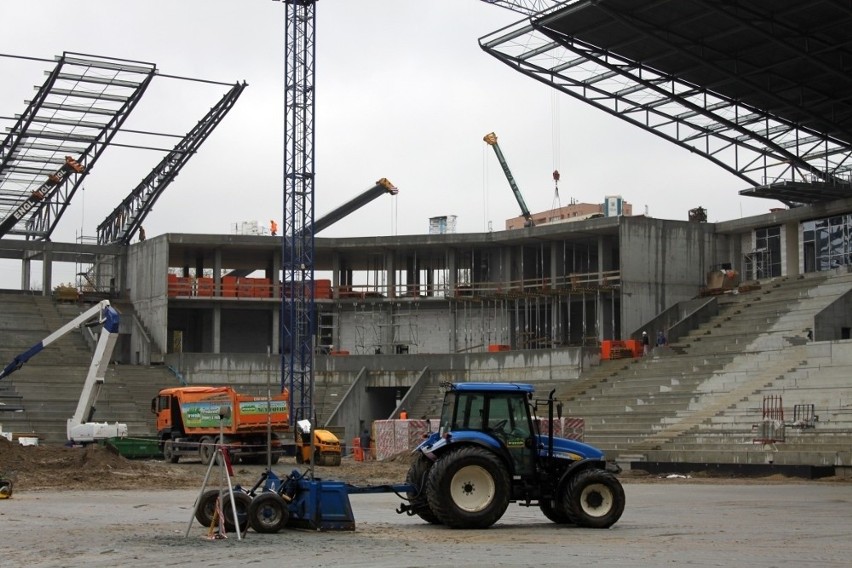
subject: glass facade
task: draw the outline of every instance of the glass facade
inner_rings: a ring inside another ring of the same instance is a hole
[[[755,238],[755,250],[745,257],[745,272],[751,279],[760,279],[781,276],[782,272],[781,237],[781,226],[772,226],[754,230]]]
[[[852,263],[852,214],[846,214],[826,218],[802,222],[803,236],[802,240],[803,246],[804,272],[816,272],[829,270],[838,266],[844,266]]]

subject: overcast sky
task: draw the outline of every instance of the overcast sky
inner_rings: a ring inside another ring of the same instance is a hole
[[[426,233],[430,216],[456,215],[458,232],[501,230],[505,221],[520,211],[493,153],[481,137],[494,130],[528,206],[534,212],[554,206],[553,169],[561,171],[560,200],[601,203],[606,195],[621,195],[635,210],[655,217],[686,220],[690,208],[705,206],[711,222],[766,212],[778,202],[738,196],[744,182],[705,160],[567,96],[554,94],[545,86],[508,68],[481,50],[477,39],[520,19],[520,15],[478,0],[323,0],[317,3],[316,159],[315,212],[318,217],[386,177],[400,189],[396,198],[382,197],[319,235],[324,237]],[[144,223],[148,238],[168,232],[230,233],[238,222],[282,220],[284,5],[270,0],[82,0],[76,3],[54,0],[3,1],[0,8],[0,53],[45,58],[72,52],[156,63],[160,73],[232,83],[245,80],[249,85],[236,105],[158,201]],[[163,156],[158,152],[111,148],[103,154],[56,229],[54,242],[95,236],[96,227]],[[228,88],[160,77],[155,80],[125,126],[184,135],[222,96]],[[0,57],[0,117],[19,115],[52,64]],[[2,277],[0,287],[18,287],[18,261],[0,261],[17,275]],[[13,123],[0,120],[4,130]]]

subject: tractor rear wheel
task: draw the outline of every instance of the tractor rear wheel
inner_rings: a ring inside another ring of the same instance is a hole
[[[411,511],[425,521],[432,524],[441,524],[440,520],[432,511],[429,506],[427,498],[427,485],[426,480],[433,462],[421,453],[411,464],[404,483],[413,485],[417,490],[414,492],[407,492]]]
[[[252,500],[249,509],[249,522],[252,529],[259,533],[276,533],[285,527],[289,519],[289,511],[288,506],[284,499],[276,493],[272,492],[266,492],[260,494]]]
[[[597,469],[590,469],[578,473],[569,480],[567,493],[564,498],[563,506],[568,514],[578,526],[590,528],[608,528],[618,521],[622,514],[625,506],[625,496],[623,488],[618,480],[612,473]]]
[[[509,504],[510,490],[510,479],[506,467],[497,455],[483,448],[474,446],[467,446],[451,452],[441,457],[432,467],[427,479],[427,497],[429,506],[436,516],[446,525],[452,528],[466,528],[479,529],[489,527],[501,518]]]

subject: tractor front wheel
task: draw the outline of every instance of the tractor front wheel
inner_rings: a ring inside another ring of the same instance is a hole
[[[552,499],[542,499],[539,504],[540,509],[546,518],[555,523],[560,524],[574,524],[575,522],[571,517],[566,510],[562,499],[550,500]]]
[[[568,490],[564,499],[563,506],[568,514],[578,526],[590,528],[608,528],[618,521],[622,514],[625,506],[625,495],[622,485],[612,473],[597,468],[578,472],[568,483]]]
[[[497,455],[481,447],[467,446],[451,452],[441,457],[433,466],[427,478],[427,496],[429,507],[441,522],[452,528],[464,528],[479,529],[489,527],[501,518],[509,504],[510,490],[510,478],[506,467]]]

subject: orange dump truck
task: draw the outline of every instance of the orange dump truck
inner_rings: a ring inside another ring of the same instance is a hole
[[[269,397],[240,394],[230,387],[189,386],[162,389],[152,401],[151,411],[157,415],[157,430],[160,447],[165,459],[176,464],[181,457],[200,459],[202,463],[208,464],[215,454],[215,448],[221,432],[232,457],[244,463],[266,463],[268,434],[271,429],[271,462],[276,464],[283,451],[277,432],[289,431],[289,396],[287,391]]]

